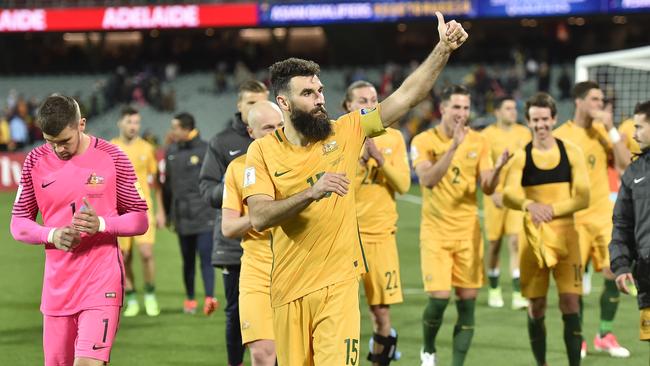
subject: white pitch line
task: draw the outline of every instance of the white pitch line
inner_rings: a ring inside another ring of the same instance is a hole
[[[398,200],[420,205],[422,204],[422,200],[420,196],[418,196],[410,194],[405,194],[401,195],[398,195],[397,198]]]

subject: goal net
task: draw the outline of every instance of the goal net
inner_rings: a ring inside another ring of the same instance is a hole
[[[650,46],[611,52],[581,56],[576,59],[575,68],[575,82],[590,80],[597,82],[605,94],[607,100],[613,102],[614,120],[617,124],[632,116],[636,104],[650,99]]]

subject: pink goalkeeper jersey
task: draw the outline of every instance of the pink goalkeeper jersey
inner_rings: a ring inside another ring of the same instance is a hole
[[[94,306],[121,305],[123,293],[123,268],[121,254],[116,242],[116,234],[131,230],[135,233],[146,231],[146,202],[142,199],[133,168],[127,157],[120,149],[104,140],[91,136],[90,146],[85,152],[66,161],[59,159],[49,145],[43,145],[31,151],[24,162],[21,181],[12,213],[12,233],[17,239],[33,243],[45,243],[46,256],[41,307],[42,314],[53,316],[70,315]],[[83,206],[82,197],[87,197],[89,203],[106,222],[106,231],[90,236],[83,234],[81,244],[70,253],[56,249],[54,245],[47,243],[47,234],[53,228],[70,225],[73,217],[72,205],[79,209]],[[43,227],[35,223],[38,211],[42,213]]]

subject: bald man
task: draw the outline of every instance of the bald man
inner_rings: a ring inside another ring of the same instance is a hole
[[[242,343],[251,350],[252,366],[274,366],[276,359],[273,326],[273,315],[270,300],[270,277],[273,258],[270,243],[270,229],[260,233],[253,229],[248,215],[248,208],[242,203],[242,191],[246,156],[242,155],[230,163],[226,171],[223,200],[222,234],[228,238],[240,238],[243,251],[239,284],[239,309]],[[252,139],[262,138],[283,125],[283,117],[278,105],[268,101],[259,101],[253,105],[248,114],[248,132]]]

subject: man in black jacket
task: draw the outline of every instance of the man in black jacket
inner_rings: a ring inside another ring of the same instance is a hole
[[[616,284],[621,292],[633,295],[637,295],[636,287],[638,287],[638,305],[641,311],[640,322],[640,339],[650,341],[650,225],[647,220],[650,214],[650,100],[637,105],[634,112],[634,122],[635,128],[634,139],[638,142],[642,152],[638,157],[626,170],[621,180],[621,184],[614,210],[613,221],[614,226],[612,240],[609,246],[611,265],[611,269],[616,276]]]
[[[255,80],[250,80],[243,83],[239,89],[237,106],[238,112],[225,129],[215,135],[210,141],[199,176],[199,185],[201,194],[204,200],[217,210],[215,228],[213,237],[214,243],[212,257],[212,265],[223,268],[223,276],[224,288],[227,304],[225,311],[226,315],[226,340],[229,365],[240,365],[243,360],[244,348],[242,344],[238,306],[239,288],[240,259],[242,255],[242,250],[239,239],[229,239],[224,237],[221,232],[221,209],[224,183],[223,178],[228,164],[237,157],[246,153],[249,145],[252,141],[246,129],[248,112],[254,103],[261,100],[268,100],[269,92],[265,85]]]
[[[211,265],[210,260],[212,249],[212,241],[211,234],[214,227],[215,210],[205,203],[201,197],[197,182],[202,160],[208,144],[200,138],[193,116],[187,113],[180,113],[174,117],[171,123],[171,130],[174,142],[167,150],[165,158],[166,165],[165,192],[165,205],[166,211],[177,232],[181,248],[183,263],[183,276],[186,293],[186,299],[184,305],[184,312],[192,314],[196,312],[197,304],[194,295],[194,285],[196,254],[198,250],[201,263],[201,271],[205,290],[204,313],[209,315],[216,310],[218,303],[214,296],[214,269]]]

